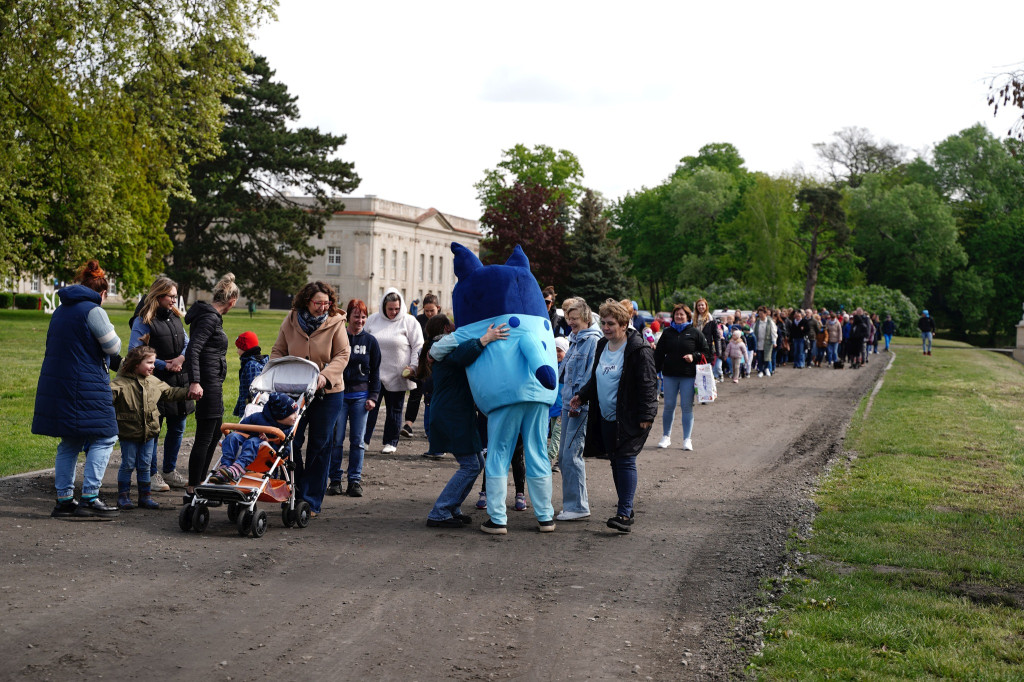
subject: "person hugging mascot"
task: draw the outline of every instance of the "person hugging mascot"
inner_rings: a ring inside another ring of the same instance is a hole
[[[482,336],[490,325],[508,324],[509,337],[500,343],[488,344],[480,357],[466,371],[476,406],[488,417],[488,451],[485,467],[488,520],[480,529],[493,534],[505,534],[507,525],[506,504],[508,471],[518,436],[522,435],[528,488],[540,532],[553,531],[552,476],[546,445],[549,408],[557,398],[556,352],[553,333],[540,287],[531,272],[529,260],[518,244],[505,264],[484,266],[476,255],[460,244],[453,242],[454,270],[458,280],[453,292],[453,312],[457,328],[453,335],[459,343]]]

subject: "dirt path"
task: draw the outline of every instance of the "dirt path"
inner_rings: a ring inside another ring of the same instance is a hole
[[[0,623],[1,678],[54,679],[97,677],[120,679],[151,674],[164,679],[265,679],[291,675],[306,679],[476,680],[481,679],[716,679],[738,675],[755,635],[734,622],[754,601],[759,577],[772,574],[783,562],[787,530],[808,514],[807,496],[823,464],[837,449],[857,401],[870,390],[888,357],[881,355],[863,370],[781,369],[774,377],[723,384],[716,404],[696,407],[695,452],[682,452],[678,421],[671,449],[656,449],[661,418],[640,460],[636,526],[629,536],[609,531],[603,521],[614,512],[614,493],[607,461],[587,461],[592,517],[588,522],[560,523],[555,534],[538,534],[532,512],[510,512],[508,536],[487,536],[472,528],[456,531],[426,529],[425,515],[456,464],[451,458],[436,463],[422,458],[423,438],[404,441],[395,455],[381,456],[376,442],[366,459],[363,498],[327,497],[323,515],[304,530],[285,529],[272,509],[270,530],[259,540],[240,538],[220,508],[206,534],[183,533],[177,528],[178,493],[158,494],[164,510],[123,512],[113,523],[51,520],[53,475],[0,480],[0,542],[4,563],[0,583],[5,616]],[[106,474],[112,484],[118,465],[115,454]],[[556,511],[561,487],[556,475]]]

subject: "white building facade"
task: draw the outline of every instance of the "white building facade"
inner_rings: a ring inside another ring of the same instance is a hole
[[[430,292],[436,295],[443,310],[450,311],[455,280],[451,242],[458,242],[478,255],[481,235],[479,222],[443,213],[433,208],[426,209],[368,196],[344,198],[345,210],[334,214],[325,226],[323,239],[313,239],[311,243],[324,252],[310,264],[310,281],[320,280],[331,284],[337,291],[342,305],[352,298],[363,299],[371,312],[376,312],[385,289],[393,287],[402,292],[406,305]],[[272,292],[271,307],[290,305],[292,292]]]

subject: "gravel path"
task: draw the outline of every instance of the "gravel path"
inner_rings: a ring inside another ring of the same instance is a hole
[[[614,513],[614,491],[607,461],[587,461],[592,519],[559,525],[555,533],[538,534],[532,512],[510,512],[508,536],[486,536],[472,527],[461,530],[427,529],[425,515],[456,464],[452,458],[434,462],[418,456],[427,448],[423,437],[404,439],[395,455],[381,455],[378,441],[366,456],[363,498],[327,497],[323,514],[303,530],[282,528],[278,511],[269,507],[271,526],[261,540],[240,538],[222,508],[214,510],[210,529],[200,536],[177,529],[178,493],[158,494],[163,510],[124,512],[113,522],[51,520],[52,473],[0,480],[0,544],[3,560],[0,652],[5,678],[46,679],[158,676],[162,679],[261,679],[291,675],[306,679],[472,680],[487,679],[727,679],[742,676],[744,661],[760,642],[755,606],[759,579],[776,574],[786,561],[787,532],[807,524],[815,511],[808,498],[827,461],[841,452],[843,433],[858,401],[871,390],[889,357],[883,354],[861,370],[781,369],[773,377],[721,384],[719,401],[697,408],[693,452],[684,452],[677,422],[672,447],[659,450],[660,418],[640,459],[636,525],[631,535],[614,534],[603,522]],[[107,470],[106,500],[113,501],[117,453]],[[560,508],[560,485],[556,474],[556,511]]]

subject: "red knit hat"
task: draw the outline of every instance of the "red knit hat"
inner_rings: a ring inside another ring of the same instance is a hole
[[[236,347],[244,352],[259,346],[258,336],[253,331],[247,331],[240,334],[237,338],[235,342]]]

